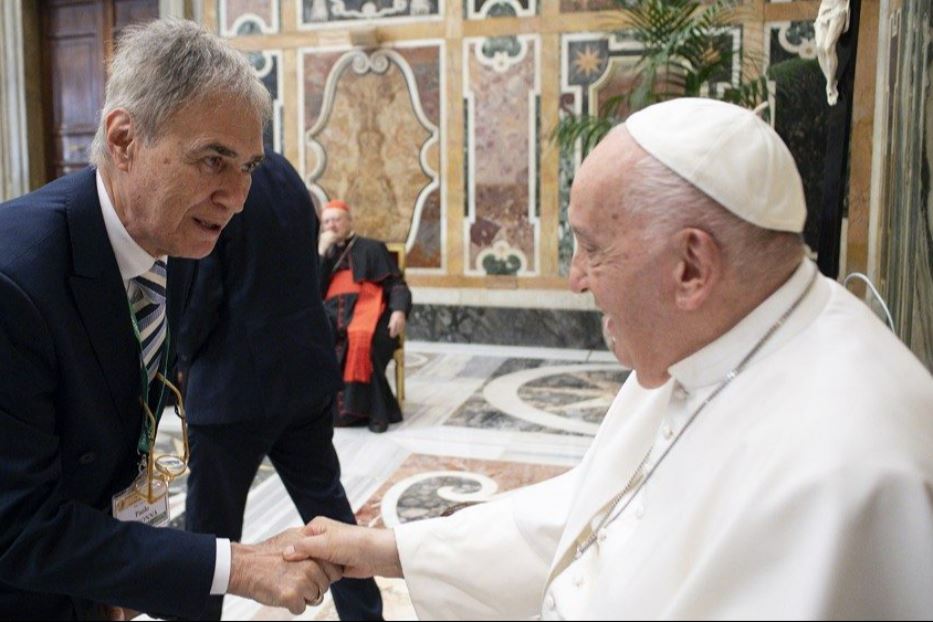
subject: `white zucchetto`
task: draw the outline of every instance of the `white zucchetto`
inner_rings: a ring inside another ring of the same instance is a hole
[[[791,153],[776,132],[753,112],[732,104],[705,98],[680,98],[653,105],[631,115],[624,124],[632,138],[651,155],[743,220],[766,229],[800,233],[803,229],[807,214],[802,182]]]

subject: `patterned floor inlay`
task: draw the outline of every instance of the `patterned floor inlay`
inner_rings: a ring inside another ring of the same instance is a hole
[[[391,526],[412,521],[437,517],[456,509],[486,501],[497,494],[555,477],[569,469],[565,467],[414,454],[408,458],[390,478],[366,503],[357,513],[358,524],[370,526]]]
[[[568,364],[558,361],[546,360],[507,359],[493,374],[490,380],[447,420],[446,425],[476,428],[487,428],[593,436],[608,408],[628,374],[615,363],[590,363]]]

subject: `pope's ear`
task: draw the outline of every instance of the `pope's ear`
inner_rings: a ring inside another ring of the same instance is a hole
[[[121,108],[117,108],[109,113],[105,120],[105,134],[106,148],[113,166],[122,171],[128,170],[135,155],[138,141],[135,135],[135,127],[131,117],[127,111]]]
[[[673,275],[675,283],[675,302],[682,311],[692,311],[700,308],[709,296],[716,283],[720,280],[722,271],[722,252],[720,246],[712,236],[701,229],[687,228],[677,233],[675,237],[675,247],[678,251],[679,260],[676,264]]]

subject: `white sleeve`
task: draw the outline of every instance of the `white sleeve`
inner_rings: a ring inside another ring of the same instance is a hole
[[[409,523],[395,527],[395,535],[404,576],[419,619],[520,619],[539,615],[547,577],[564,528],[576,477],[575,469],[556,478],[506,494],[502,498],[462,510],[451,516]]]

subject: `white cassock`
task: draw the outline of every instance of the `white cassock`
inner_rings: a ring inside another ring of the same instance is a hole
[[[722,337],[670,368],[671,379],[659,389],[643,389],[632,376],[622,387],[582,464],[565,474],[445,518],[406,524],[395,528],[400,558],[415,609],[421,619],[545,618],[550,619],[722,618],[729,619],[817,618],[933,618],[933,377],[863,304],[830,279],[818,276],[799,306],[734,381],[705,408],[674,443],[689,416],[804,291],[817,267],[807,259],[786,284]],[[575,560],[576,546],[585,541],[648,453],[649,468],[673,441],[674,447],[620,515],[597,534],[596,542]]]

